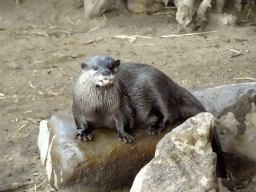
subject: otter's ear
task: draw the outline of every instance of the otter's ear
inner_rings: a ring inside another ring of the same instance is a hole
[[[116,60],[115,62],[115,66],[118,67],[120,64],[120,60]]]
[[[87,68],[88,64],[84,62],[81,63],[81,68],[83,69]]]

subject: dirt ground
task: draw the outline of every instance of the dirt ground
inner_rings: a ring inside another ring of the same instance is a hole
[[[112,10],[100,18],[89,20],[84,20],[80,0],[72,1],[44,0],[22,0],[18,6],[14,0],[0,0],[0,45],[1,49],[0,58],[0,131],[1,135],[0,146],[0,191],[51,191],[47,184],[47,177],[39,157],[39,150],[37,144],[40,120],[47,119],[56,112],[71,110],[72,100],[72,86],[80,68],[80,63],[95,55],[108,55],[123,62],[134,62],[150,64],[160,69],[168,75],[176,82],[189,90],[207,88],[222,85],[256,81],[256,42],[255,9],[243,6],[242,13],[237,13],[239,25],[233,26],[225,25],[219,22],[219,15],[211,14],[209,23],[203,31],[209,33],[197,35],[182,35],[175,19],[176,8],[170,7],[160,14],[155,15],[137,14],[130,13],[125,10]],[[234,12],[233,6],[227,6],[225,12]],[[160,36],[180,34],[181,35],[165,38]]]

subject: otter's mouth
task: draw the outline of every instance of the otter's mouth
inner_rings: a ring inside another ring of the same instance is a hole
[[[101,81],[105,84],[106,84],[110,83],[110,79],[108,78],[106,78]]]
[[[99,80],[97,84],[100,86],[106,86],[110,84],[113,84],[113,80],[112,79],[108,77],[104,77],[104,79]]]

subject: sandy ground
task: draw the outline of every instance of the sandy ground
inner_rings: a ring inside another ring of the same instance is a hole
[[[40,120],[49,118],[52,114],[66,110],[71,110],[72,100],[72,87],[75,77],[80,69],[80,63],[95,55],[108,55],[123,62],[131,62],[146,63],[161,69],[176,82],[189,90],[205,88],[228,84],[256,81],[256,39],[255,14],[244,7],[239,16],[242,25],[232,26],[221,24],[218,15],[212,14],[209,24],[203,31],[208,34],[186,36],[182,35],[166,38],[160,38],[164,35],[179,34],[179,28],[175,18],[175,8],[165,9],[165,14],[158,15],[132,14],[125,11],[115,10],[98,19],[88,20],[83,19],[83,9],[77,9],[81,4],[79,0],[62,3],[55,1],[24,0],[17,6],[13,0],[0,0],[0,45],[1,49],[0,60],[0,131],[1,135],[0,144],[0,191],[48,191],[47,178],[39,157],[39,150],[37,146],[37,140]]]

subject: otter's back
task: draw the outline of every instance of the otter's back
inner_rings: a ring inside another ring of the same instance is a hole
[[[119,73],[118,75],[121,80],[126,88],[131,100],[133,108],[135,109],[137,114],[141,120],[147,120],[148,116],[149,116],[151,111],[155,109],[161,109],[164,114],[172,121],[172,119],[176,119],[178,114],[182,113],[182,116],[187,117],[191,116],[191,114],[196,114],[205,110],[201,103],[188,91],[177,84],[169,77],[162,72],[158,69],[146,64],[124,63],[120,65]],[[175,108],[177,110],[172,110]],[[191,108],[193,110],[191,113]],[[175,115],[174,111],[177,113]]]
[[[129,92],[132,91],[132,92],[137,90],[138,89],[141,91],[146,92],[159,91],[162,93],[168,92],[169,96],[174,96],[180,93],[180,86],[178,85],[174,82],[166,75],[158,69],[146,64],[145,64],[124,63],[120,65],[119,73],[118,75],[119,77],[127,88]],[[173,88],[175,88],[175,91],[172,91]]]
[[[174,121],[178,116],[179,112],[179,101],[175,98],[179,97],[180,93],[180,87],[169,78],[169,77],[159,70],[149,65],[145,64],[137,64],[125,63],[120,65],[118,76],[122,81],[127,91],[131,101],[131,104],[136,113],[136,121],[143,122],[147,122],[151,120],[152,112],[157,113],[161,111],[170,121]],[[172,110],[175,108],[177,110]]]

